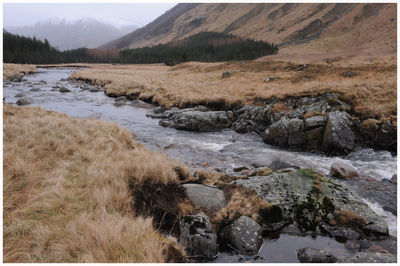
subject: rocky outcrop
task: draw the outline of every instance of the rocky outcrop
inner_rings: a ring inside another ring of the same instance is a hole
[[[350,165],[340,162],[334,162],[333,164],[332,162],[331,169],[329,175],[336,178],[346,179],[351,178],[357,177],[359,176],[357,170],[357,169]]]
[[[301,231],[310,231],[321,230],[321,225],[326,224],[330,224],[336,217],[341,218],[336,224],[341,227],[348,227],[356,231],[357,233],[366,237],[378,235],[388,235],[388,227],[382,218],[372,211],[372,210],[362,199],[353,192],[342,182],[324,177],[308,169],[301,169],[293,171],[275,172],[267,176],[252,176],[247,179],[241,179],[232,182],[241,185],[255,192],[267,201],[281,208],[284,219],[298,222]],[[356,223],[361,216],[365,223]]]
[[[225,229],[224,238],[227,241],[228,245],[232,247],[236,250],[243,254],[257,254],[261,246],[262,242],[262,233],[261,226],[254,221],[250,218],[246,216],[242,216]]]
[[[333,263],[337,262],[337,258],[330,253],[326,251],[313,248],[309,247],[305,248],[303,248],[297,251],[297,255],[300,262],[303,263]]]
[[[212,211],[216,211],[222,208],[226,205],[226,201],[225,196],[223,191],[215,187],[212,187],[199,184],[184,184],[183,187],[185,191],[185,194],[190,201],[196,206],[207,209]]]
[[[231,127],[235,132],[242,133],[255,132],[262,136],[265,142],[270,144],[314,151],[318,150],[333,155],[341,155],[350,153],[359,145],[364,145],[396,151],[397,137],[397,130],[395,125],[390,121],[381,122],[373,119],[362,121],[349,115],[350,109],[349,105],[340,100],[339,95],[334,93],[327,93],[316,97],[302,97],[288,100],[283,103],[277,103],[275,99],[271,99],[263,106],[245,105],[231,111],[209,111],[206,107],[202,108],[198,107],[185,109],[171,108],[170,110],[158,109],[147,115],[153,118],[162,118],[160,125],[183,130],[198,131],[218,131],[222,129]]]
[[[160,125],[166,127],[172,127],[181,130],[193,131],[206,132],[218,131],[222,129],[230,127],[231,123],[227,116],[227,112],[223,111],[211,111],[207,112],[197,111],[186,111],[182,112],[178,112],[172,115],[169,119],[165,119],[160,121]]]
[[[215,258],[218,252],[217,237],[216,233],[213,230],[209,221],[207,217],[203,215],[188,215],[190,216],[185,216],[181,219],[180,230],[181,231],[179,240],[180,244],[184,247],[188,255],[192,257],[198,257],[210,259]]]

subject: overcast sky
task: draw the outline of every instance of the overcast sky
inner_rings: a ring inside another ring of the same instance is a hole
[[[121,26],[129,24],[134,24],[138,26],[144,26],[155,19],[166,11],[172,8],[177,3],[67,3],[56,3],[52,4],[46,3],[3,3],[3,25],[5,29],[8,26],[19,26],[35,24],[38,21],[56,18],[60,19],[75,20],[83,18],[93,18],[104,22],[108,22],[117,26]]]

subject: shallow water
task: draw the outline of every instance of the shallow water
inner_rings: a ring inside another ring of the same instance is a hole
[[[320,154],[279,149],[264,143],[260,137],[253,133],[245,134],[239,134],[230,130],[213,133],[204,133],[180,131],[159,126],[158,119],[153,119],[146,117],[147,109],[130,106],[129,102],[123,106],[114,106],[114,99],[106,96],[103,91],[93,92],[82,89],[67,81],[59,81],[68,77],[77,69],[39,68],[37,73],[25,77],[26,81],[17,83],[13,82],[3,82],[3,94],[6,103],[15,104],[18,99],[14,96],[20,92],[25,93],[27,97],[33,100],[32,106],[39,106],[45,109],[57,111],[76,117],[91,117],[116,122],[136,134],[138,142],[155,151],[164,151],[172,158],[176,158],[187,164],[193,169],[205,168],[209,169],[218,168],[228,172],[237,167],[250,164],[255,156],[277,156],[284,161],[303,168],[311,168],[328,175],[332,163],[336,161],[347,162],[358,169],[361,178],[372,178],[376,180],[389,179],[397,172],[397,157],[386,151],[377,151],[370,149],[360,149],[345,157],[330,157]],[[367,203],[388,222],[391,235],[396,235],[396,216],[383,210],[373,199],[366,199]],[[261,249],[261,253],[266,252],[275,246],[279,247],[292,244],[298,246],[291,236],[281,236],[280,240],[272,241],[265,240],[268,244],[268,248]],[[54,85],[63,86],[71,90],[68,94],[52,90]],[[321,248],[320,242],[325,240],[303,238],[304,247],[307,242],[315,243]],[[284,258],[292,258],[292,253],[283,253]],[[333,245],[334,240],[327,240],[326,246]],[[31,88],[41,88],[38,92],[30,91]],[[279,260],[279,252],[274,259]],[[47,84],[40,83],[41,80],[45,80]]]

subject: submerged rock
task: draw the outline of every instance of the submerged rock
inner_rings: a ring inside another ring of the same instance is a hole
[[[333,164],[332,162],[331,169],[329,175],[333,177],[345,179],[357,177],[359,176],[357,170],[357,169],[352,166],[342,162],[334,162]]]
[[[396,257],[394,255],[381,253],[362,252],[358,252],[354,256],[338,261],[341,263],[396,263],[397,261]]]
[[[29,98],[21,98],[17,100],[16,104],[20,106],[24,105],[28,105],[32,103],[33,101]]]
[[[260,225],[250,218],[246,216],[242,216],[226,228],[224,236],[229,245],[238,251],[242,253],[249,254],[257,254],[261,246],[262,242],[262,231]]]
[[[308,247],[301,249],[297,251],[297,255],[300,262],[303,263],[333,263],[337,262],[337,258],[330,253],[326,251]]]
[[[194,205],[214,211],[216,211],[222,208],[226,205],[226,201],[225,196],[223,191],[217,188],[198,184],[184,184],[185,193],[188,198]]]
[[[18,93],[13,97],[21,98],[22,97],[26,97],[26,95],[25,94],[21,92],[22,93]]]
[[[216,257],[218,251],[217,238],[216,234],[213,230],[209,221],[207,217],[203,215],[191,215],[182,217],[180,224],[180,243],[185,249],[188,255],[194,257],[201,257],[211,259]]]
[[[32,88],[28,91],[36,92],[41,91],[41,89],[36,87]]]
[[[60,87],[59,92],[64,93],[71,92],[71,90],[65,87]]]

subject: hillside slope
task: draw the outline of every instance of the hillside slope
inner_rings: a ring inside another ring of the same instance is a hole
[[[293,3],[280,4],[276,3],[256,3],[236,4],[218,3],[202,4],[187,3],[179,4],[146,26],[107,44],[100,48],[132,48],[155,45],[185,38],[202,31],[216,31],[272,42],[281,46],[280,54],[274,58],[282,58],[297,51],[302,55],[324,54],[324,58],[316,56],[318,60],[327,59],[338,60],[342,57],[390,57],[395,56],[397,43],[397,17],[395,4],[372,4],[368,3],[358,4],[311,3],[307,4]]]

